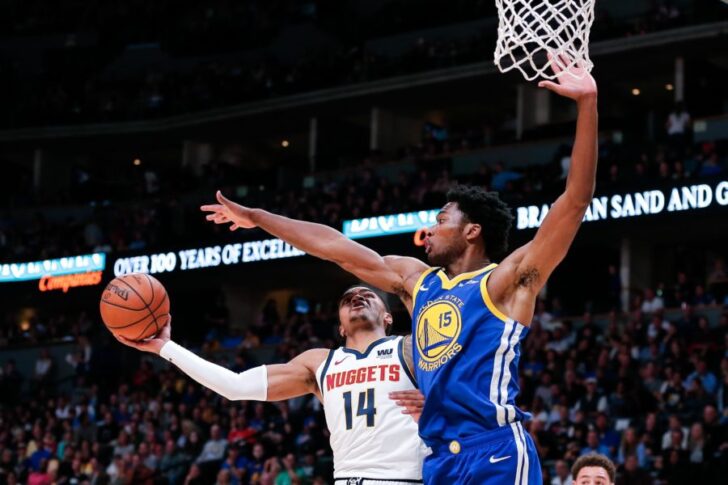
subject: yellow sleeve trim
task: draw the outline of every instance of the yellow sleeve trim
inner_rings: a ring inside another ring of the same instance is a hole
[[[498,318],[504,322],[511,320],[506,315],[497,308],[491,299],[487,289],[487,281],[493,272],[491,271],[483,277],[481,281],[481,293],[485,304],[488,309]]]
[[[430,267],[421,274],[416,283],[413,290],[412,294],[412,298],[413,310],[414,308],[414,303],[418,292],[426,276],[437,270],[439,268]]]

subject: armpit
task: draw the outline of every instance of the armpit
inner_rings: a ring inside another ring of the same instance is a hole
[[[411,299],[411,295],[407,292],[402,284],[396,284],[391,287],[391,292],[399,298],[405,303]]]
[[[529,288],[538,283],[540,279],[540,274],[538,270],[534,267],[529,267],[519,272],[516,281],[516,286],[519,287]]]
[[[309,372],[306,377],[305,379],[305,383],[308,388],[313,389],[318,389],[318,385],[315,373]]]

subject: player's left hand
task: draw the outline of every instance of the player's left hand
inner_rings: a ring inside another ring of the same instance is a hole
[[[390,392],[389,395],[390,399],[394,400],[397,405],[403,407],[402,413],[411,415],[414,421],[418,423],[425,401],[424,395],[418,390],[408,390],[406,391],[402,391]]]
[[[569,59],[563,54],[553,56],[549,54],[548,58],[551,63],[551,67],[554,74],[559,75],[557,79],[558,83],[550,81],[540,81],[537,86],[548,89],[560,95],[574,100],[578,102],[588,98],[596,98],[597,92],[597,86],[593,77],[579,64],[566,68],[569,64]]]

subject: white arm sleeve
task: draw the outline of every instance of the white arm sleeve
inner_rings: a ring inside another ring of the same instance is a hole
[[[267,397],[267,391],[268,383],[266,366],[259,366],[239,374],[201,358],[192,352],[169,340],[161,349],[159,355],[176,366],[194,380],[230,400],[250,400],[265,401]]]

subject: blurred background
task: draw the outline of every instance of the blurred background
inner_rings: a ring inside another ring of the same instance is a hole
[[[212,202],[217,188],[237,201],[288,216],[328,224],[380,252],[424,257],[419,237],[454,182],[469,183],[497,191],[515,210],[511,249],[531,239],[547,207],[563,189],[574,131],[575,105],[515,76],[498,74],[492,62],[498,23],[494,2],[451,0],[328,0],[78,1],[4,0],[0,28],[0,483],[137,484],[332,484],[332,459],[321,405],[311,396],[275,404],[225,401],[154,357],[121,347],[104,328],[97,309],[102,288],[116,275],[139,271],[153,273],[171,293],[174,340],[233,370],[287,360],[308,348],[338,346],[336,300],[354,279],[333,265],[302,255],[256,230],[235,232],[207,223],[198,205]],[[544,291],[522,353],[520,406],[535,415],[528,427],[540,452],[546,483],[567,484],[568,466],[581,454],[594,450],[608,454],[619,466],[618,484],[718,483],[728,470],[728,5],[720,0],[616,0],[597,2],[590,48],[600,92],[600,157],[596,198],[572,249]],[[403,307],[392,298],[396,333],[409,333],[410,320]]]

